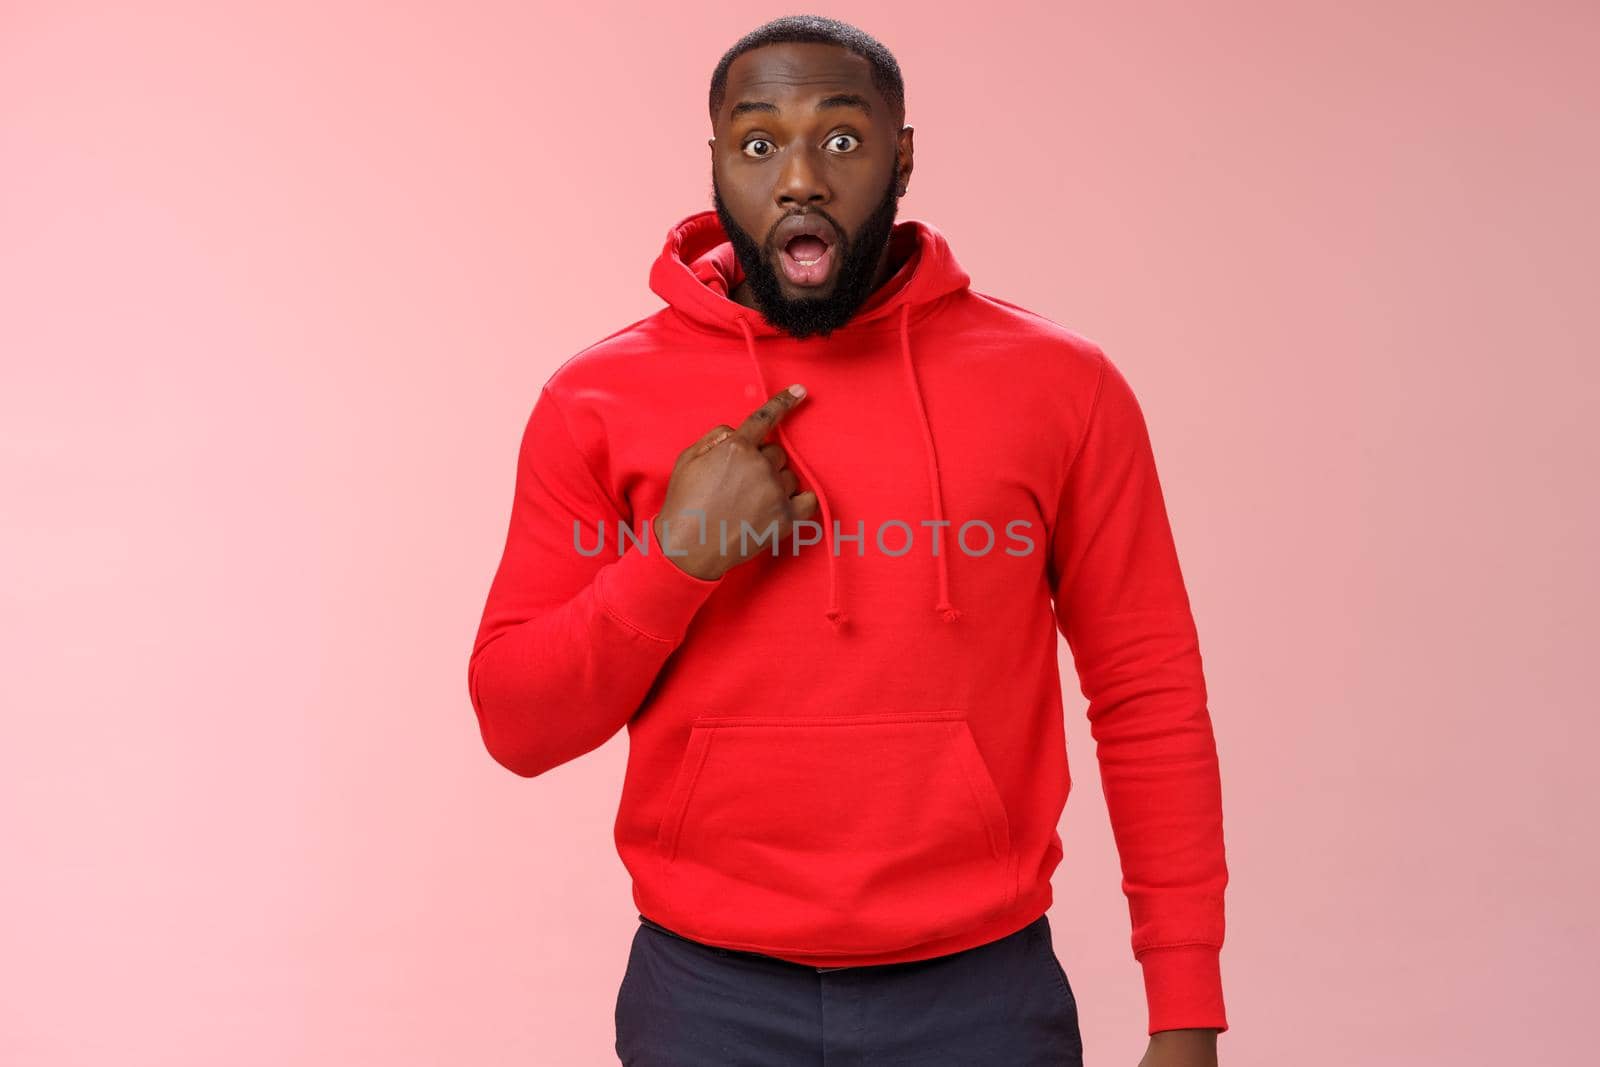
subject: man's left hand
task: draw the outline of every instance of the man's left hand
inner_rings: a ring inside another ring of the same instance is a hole
[[[1217,1067],[1217,1029],[1202,1029],[1181,1029],[1160,1031],[1152,1035],[1146,1052],[1138,1067]]]

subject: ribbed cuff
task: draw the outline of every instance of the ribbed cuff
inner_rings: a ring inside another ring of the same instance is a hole
[[[602,569],[597,577],[597,592],[607,611],[624,624],[655,640],[676,644],[681,641],[691,620],[700,607],[722,583],[722,578],[707,580],[688,574],[667,556],[657,540],[654,517],[648,523],[648,540],[638,547],[630,547],[615,564]]]
[[[1193,1028],[1228,1029],[1220,973],[1220,949],[1205,945],[1189,945],[1150,949],[1140,955],[1148,1007],[1150,1035],[1162,1030]]]

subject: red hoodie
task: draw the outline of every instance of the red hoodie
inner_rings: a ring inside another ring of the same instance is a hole
[[[614,836],[641,914],[698,941],[829,967],[911,961],[967,949],[1013,933],[1047,911],[1062,847],[1057,829],[1070,788],[1056,632],[1068,640],[1088,712],[1147,994],[1150,1030],[1226,1026],[1219,968],[1226,881],[1219,773],[1198,641],[1143,416],[1128,382],[1094,343],[1049,320],[974,289],[937,228],[906,218],[892,230],[894,273],[846,325],[825,338],[795,339],[727,296],[744,275],[714,212],[707,209],[672,227],[649,281],[668,305],[568,358],[541,390],[522,437],[508,537],[469,660],[469,694],[489,753],[512,772],[532,778],[596,748],[626,725],[631,743]],[[746,561],[714,581],[692,577],[664,555],[652,531],[677,455],[717,423],[733,424],[793,381],[809,393],[775,430],[803,487],[817,492],[821,521]]]

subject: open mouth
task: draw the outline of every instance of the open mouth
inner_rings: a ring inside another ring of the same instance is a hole
[[[801,234],[789,239],[780,250],[779,257],[785,277],[793,284],[803,286],[815,286],[824,283],[831,273],[834,259],[834,242],[826,237],[810,234]]]

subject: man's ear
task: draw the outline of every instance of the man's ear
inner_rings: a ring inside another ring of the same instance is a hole
[[[906,124],[901,129],[897,142],[896,158],[897,196],[906,195],[914,164],[914,128]]]

